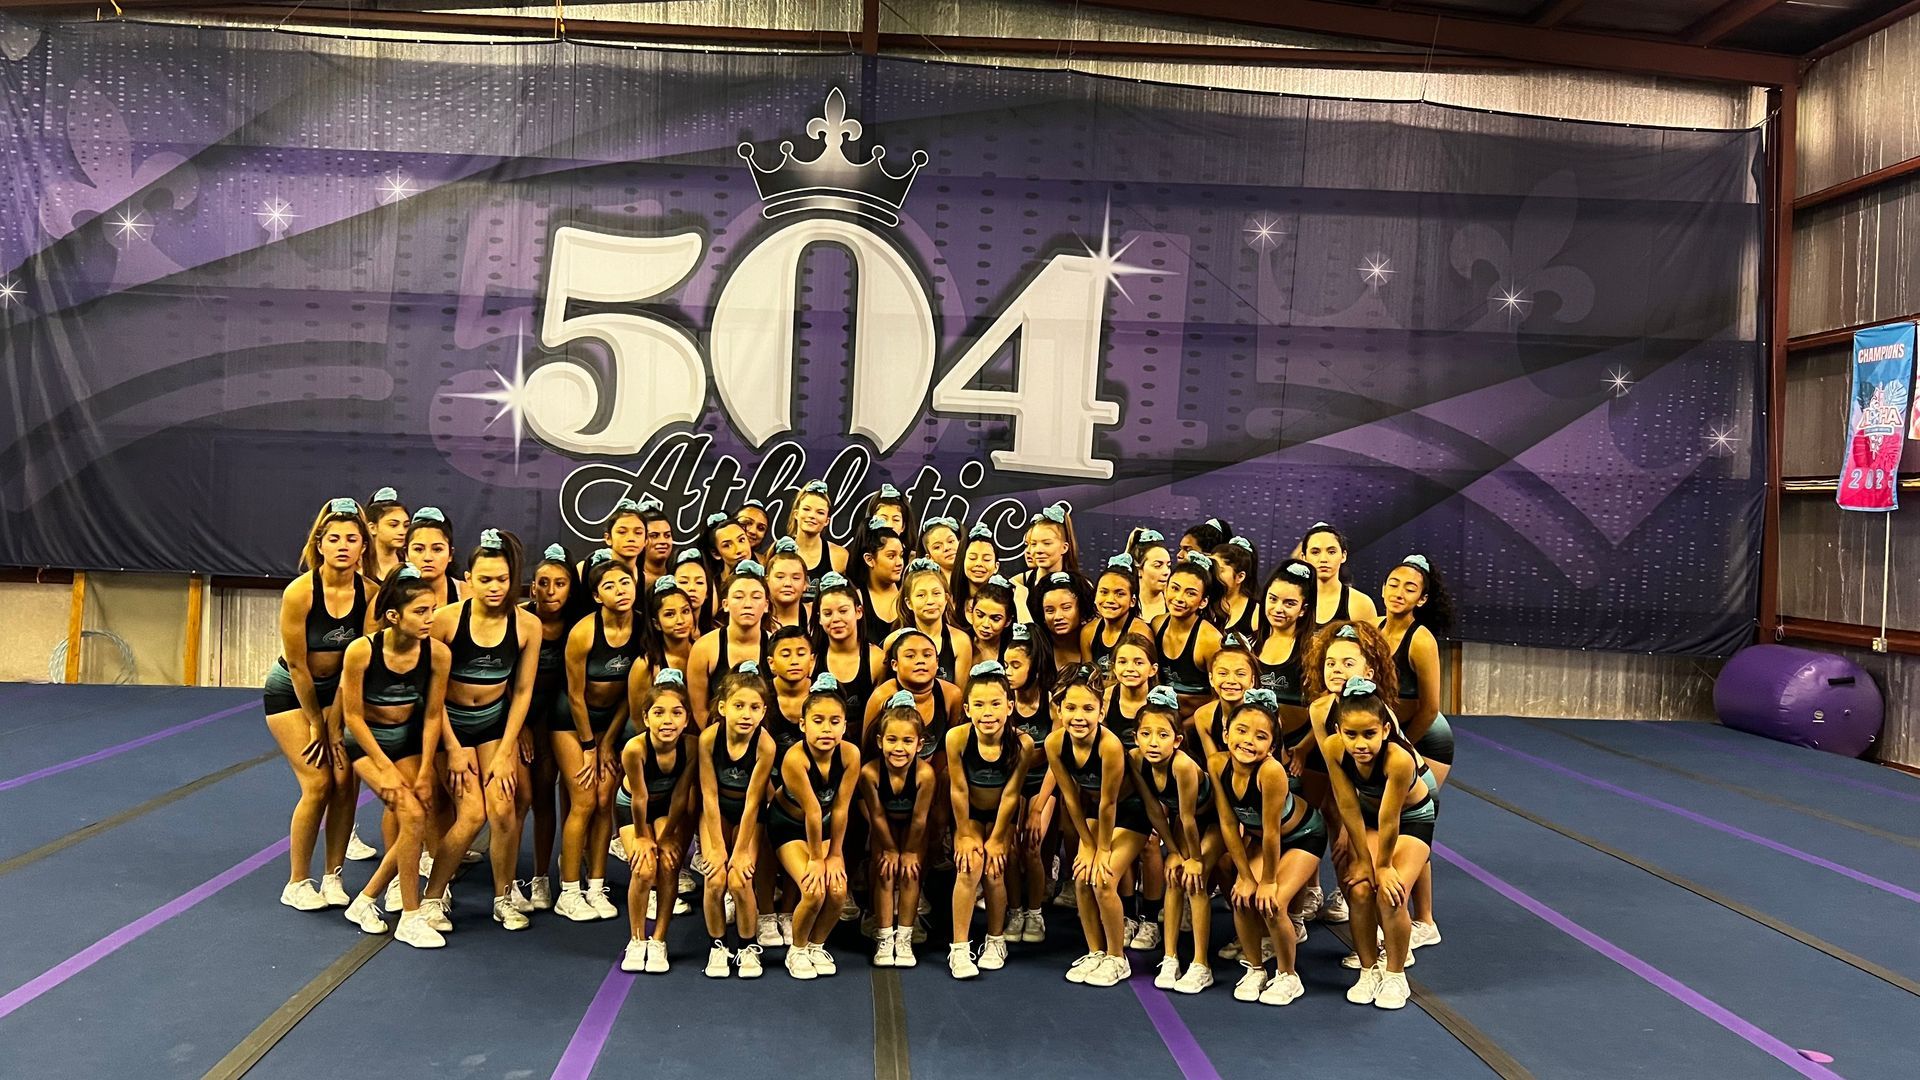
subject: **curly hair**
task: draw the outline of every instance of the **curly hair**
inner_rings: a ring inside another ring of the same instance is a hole
[[[1307,701],[1315,700],[1329,692],[1324,680],[1324,663],[1327,650],[1343,629],[1351,628],[1357,645],[1372,671],[1371,679],[1379,689],[1380,696],[1388,700],[1396,700],[1398,692],[1398,673],[1393,658],[1393,651],[1380,631],[1369,622],[1337,620],[1328,624],[1313,635],[1302,658],[1302,671]]]

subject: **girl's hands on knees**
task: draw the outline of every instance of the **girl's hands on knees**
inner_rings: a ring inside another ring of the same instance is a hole
[[[916,881],[920,878],[921,866],[921,858],[918,852],[905,852],[899,856],[899,872],[903,880],[910,881]]]
[[[1277,884],[1262,884],[1256,889],[1255,900],[1255,907],[1263,914],[1271,916],[1277,914],[1280,909],[1280,903]]]
[[[1095,861],[1094,854],[1083,844],[1075,853],[1072,870],[1073,878],[1076,882],[1091,885]]]
[[[1396,908],[1402,907],[1406,899],[1406,890],[1396,870],[1390,864],[1379,868],[1377,875],[1378,880],[1377,891],[1386,901],[1389,906]]]
[[[1253,904],[1257,890],[1256,882],[1246,877],[1237,877],[1232,888],[1231,895],[1232,904],[1236,907],[1247,908]]]
[[[844,859],[839,856],[829,856],[825,862],[826,882],[827,888],[831,891],[843,891],[846,887],[847,883]]]

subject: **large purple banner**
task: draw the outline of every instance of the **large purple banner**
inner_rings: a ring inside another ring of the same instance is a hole
[[[911,493],[918,513],[987,521],[1012,557],[1030,508],[1066,498],[1089,554],[1110,553],[1134,523],[1177,533],[1207,515],[1222,515],[1271,562],[1321,518],[1353,537],[1355,583],[1370,589],[1407,552],[1423,552],[1455,584],[1464,638],[1546,645],[1726,654],[1751,636],[1763,478],[1752,274],[1759,229],[1756,133],[1635,129],[1479,114],[1426,105],[1279,98],[1039,72],[839,57],[691,54],[556,44],[433,46],[113,23],[37,28],[0,21],[7,178],[0,233],[0,563],[283,575],[321,499],[394,485],[409,505],[442,506],[463,536],[491,524],[585,551],[617,498],[654,493],[689,536],[706,514],[827,477],[848,529],[860,499],[888,481]]]

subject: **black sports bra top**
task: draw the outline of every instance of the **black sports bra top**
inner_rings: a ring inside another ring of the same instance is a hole
[[[917,761],[907,769],[903,784],[898,790],[894,789],[890,770],[883,764],[880,770],[880,780],[877,786],[884,813],[891,818],[905,818],[912,814],[918,799],[918,765]]]
[[[481,685],[495,685],[508,682],[517,666],[520,650],[516,609],[508,608],[507,625],[501,641],[492,646],[480,646],[472,638],[470,624],[474,601],[468,600],[462,604],[455,632],[450,643],[451,658],[450,677],[462,683]]]
[[[535,694],[540,695],[559,690],[565,683],[565,660],[566,634],[564,626],[559,636],[552,639],[545,638],[543,625],[543,635],[540,642],[535,681]]]
[[[1398,697],[1403,700],[1417,700],[1420,695],[1419,677],[1410,660],[1410,643],[1421,627],[1416,623],[1404,633],[1393,655],[1398,678]],[[1385,618],[1378,620],[1378,625],[1384,630]]]
[[[420,641],[418,657],[412,669],[403,673],[392,672],[384,658],[384,631],[368,637],[372,648],[368,666],[362,678],[362,698],[365,705],[391,707],[412,705],[413,710],[406,722],[411,723],[423,718],[432,676],[431,641]]]
[[[1004,732],[999,757],[993,761],[986,760],[981,752],[976,731],[969,724],[962,752],[961,765],[969,786],[990,789],[1004,788],[1011,780],[1023,756],[1016,733],[1010,729]]]
[[[1362,808],[1370,814],[1377,815],[1383,799],[1387,778],[1387,772],[1383,760],[1376,762],[1372,777],[1362,777],[1349,755],[1342,753],[1338,765],[1352,784]],[[1425,763],[1415,757],[1416,770],[1414,778],[1408,789],[1410,794],[1417,786],[1421,792],[1420,798],[1402,806],[1402,816],[1424,807],[1432,798],[1432,792],[1424,780]],[[1386,754],[1383,747],[1382,758]]]
[[[646,793],[649,801],[672,793],[692,757],[688,750],[690,736],[684,734],[674,748],[674,764],[669,768],[663,768],[659,763],[659,758],[650,735],[644,740],[641,750]]]
[[[1209,685],[1206,675],[1196,663],[1195,656],[1201,621],[1194,622],[1182,651],[1177,655],[1169,656],[1166,647],[1166,637],[1174,622],[1170,614],[1165,619],[1155,638],[1156,649],[1165,659],[1162,664],[1162,677],[1177,693],[1190,695],[1208,693]]]
[[[607,643],[604,624],[604,608],[594,611],[594,635],[585,666],[586,679],[590,682],[607,683],[622,683],[626,681],[634,662],[644,656],[644,648],[637,621],[631,625],[627,642],[617,647]]]
[[[927,725],[918,752],[919,759],[930,761],[944,745],[944,737],[948,729],[947,701],[941,683],[936,679],[932,694],[932,704],[933,716]]]
[[[369,600],[361,575],[354,575],[354,600],[346,616],[336,618],[327,611],[324,588],[318,568],[311,572],[311,605],[305,620],[305,640],[307,653],[342,653],[352,641],[364,634],[365,620]]]
[[[1263,832],[1264,797],[1259,778],[1260,770],[1256,768],[1243,791],[1235,792],[1232,781],[1233,766],[1231,762],[1225,762],[1220,780],[1234,818],[1249,832]],[[1280,817],[1282,822],[1290,820],[1296,811],[1296,799],[1290,785]]]
[[[1164,809],[1170,817],[1177,814],[1179,802],[1178,782],[1172,762],[1167,766],[1164,786],[1158,779],[1152,766],[1142,760],[1140,772],[1150,794]],[[1195,817],[1204,820],[1209,816],[1213,808],[1212,797],[1212,779],[1202,767],[1199,771],[1200,784],[1195,799]]]
[[[1103,724],[1121,738],[1124,747],[1131,750],[1134,746],[1138,725],[1138,709],[1134,717],[1124,716],[1121,700],[1122,695],[1120,689],[1116,687],[1103,720]]]
[[[1273,692],[1281,705],[1305,706],[1302,661],[1303,644],[1296,635],[1290,654],[1286,660],[1270,662],[1261,657],[1260,686]]]
[[[761,636],[757,654],[742,658],[736,658],[733,654],[733,648],[727,626],[723,626],[717,631],[718,639],[716,651],[716,666],[709,671],[709,688],[719,676],[735,670],[739,664],[751,660],[755,661],[763,675],[767,672],[767,647],[765,634]]]
[[[821,809],[823,823],[830,818],[846,768],[843,754],[836,748],[831,761],[823,773],[809,750],[799,750],[806,757],[806,773],[809,785]],[[782,770],[777,770],[775,789],[777,796],[792,806],[794,810],[801,810],[800,804],[788,788]]]
[[[1075,761],[1076,749],[1070,737],[1063,740],[1061,751],[1061,759],[1069,776],[1083,792],[1089,792],[1097,796],[1102,786],[1104,767],[1100,751],[1103,738],[1116,737],[1103,729],[1096,729],[1095,739],[1085,760]]]
[[[866,641],[860,640],[859,645],[859,664],[858,673],[853,679],[840,679],[839,692],[848,705],[849,713],[849,737],[862,718],[875,687],[875,683],[871,669],[871,650]],[[831,673],[828,651],[823,647],[814,674]]]
[[[724,816],[732,820],[738,820],[744,808],[753,773],[756,767],[759,750],[759,730],[749,737],[749,745],[744,755],[738,759],[731,757],[727,745],[726,732],[722,731],[715,736],[710,756],[715,770],[718,800]]]

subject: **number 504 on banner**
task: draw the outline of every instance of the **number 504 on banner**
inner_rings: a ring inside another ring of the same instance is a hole
[[[1842,509],[1862,511],[1888,511],[1898,508],[1898,468],[1905,440],[1915,343],[1915,324],[1907,323],[1868,328],[1854,334],[1852,389],[1849,399],[1848,435],[1836,499]]]

